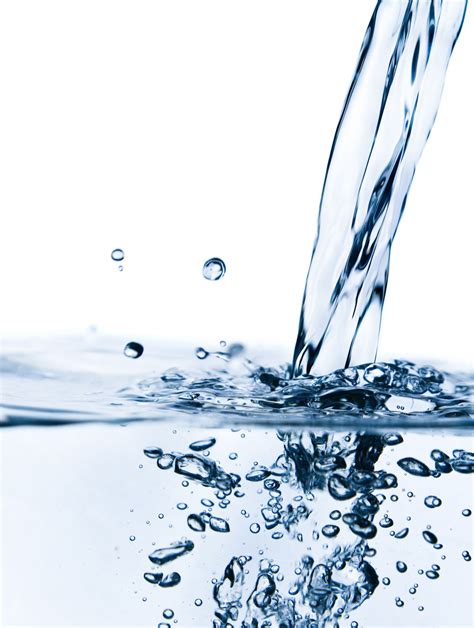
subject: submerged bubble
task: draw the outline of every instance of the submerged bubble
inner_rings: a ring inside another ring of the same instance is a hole
[[[160,587],[166,588],[173,587],[179,584],[181,580],[181,577],[179,573],[175,572],[171,572],[171,573],[163,577],[163,579],[158,583]]]
[[[437,543],[437,539],[436,535],[431,532],[427,530],[426,530],[422,532],[422,534],[423,538],[429,543],[434,545],[435,544]]]
[[[203,266],[202,273],[205,279],[212,281],[216,281],[222,278],[226,272],[226,268],[225,264],[222,259],[216,257],[208,259]]]
[[[205,529],[206,525],[202,517],[202,516],[195,514],[190,514],[187,518],[187,523],[190,529],[194,530],[192,531],[203,532]]]
[[[216,439],[212,437],[210,437],[210,438],[193,442],[189,446],[190,449],[194,451],[203,451],[212,447],[216,443]]]
[[[405,573],[407,570],[407,564],[402,561],[397,561],[396,566],[397,570],[401,573]]]
[[[160,573],[153,573],[147,572],[145,573],[144,574],[144,579],[148,582],[152,584],[158,584],[161,580],[164,574]]]
[[[202,360],[208,357],[210,352],[206,351],[203,347],[199,347],[195,349],[195,354],[197,358]]]
[[[442,503],[441,499],[433,495],[432,495],[425,497],[424,503],[427,507],[431,508],[435,508],[439,507]]]
[[[154,459],[161,457],[163,455],[163,451],[161,448],[157,447],[148,447],[143,450],[145,456]]]
[[[166,619],[172,619],[174,616],[174,611],[171,609],[165,609],[163,612],[163,617]]]
[[[195,606],[199,607],[202,606],[202,599],[198,598],[197,597],[194,601]]]
[[[123,260],[124,258],[124,251],[118,247],[111,252],[111,257],[113,260],[118,262]]]
[[[336,525],[325,525],[321,530],[322,534],[327,537],[330,538],[337,536],[340,531],[340,528]]]
[[[470,509],[465,509],[462,511],[462,515],[465,517],[467,517],[471,516],[472,513]]]
[[[429,477],[430,471],[426,464],[414,458],[410,457],[405,457],[407,458],[400,459],[397,463],[403,470],[412,475],[417,476]]]
[[[252,523],[249,528],[252,533],[257,534],[260,530],[260,525],[257,523]]]
[[[162,565],[178,558],[190,552],[194,549],[194,543],[189,540],[185,540],[185,541],[172,544],[170,546],[158,549],[149,555],[149,559],[153,564]]]
[[[466,550],[462,552],[462,557],[463,557],[465,561],[471,561],[471,557],[470,553]]]
[[[134,359],[138,358],[143,354],[144,348],[139,342],[131,341],[125,346],[123,352],[125,356]]]
[[[212,530],[216,532],[225,533],[226,533],[230,532],[230,528],[229,523],[225,520],[221,518],[212,516],[214,517],[210,517],[209,525]]]

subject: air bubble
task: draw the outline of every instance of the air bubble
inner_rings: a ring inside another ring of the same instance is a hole
[[[333,538],[333,537],[337,536],[340,531],[340,528],[336,525],[324,525],[321,531],[323,535],[329,538]]]
[[[429,508],[435,508],[439,507],[442,503],[441,499],[433,495],[432,495],[425,497],[424,504]]]
[[[252,533],[257,534],[260,530],[260,525],[257,523],[252,523],[249,528]]]
[[[179,510],[186,510],[188,507],[189,506],[185,503],[181,502],[177,504],[178,511]]]
[[[472,512],[470,509],[465,509],[462,511],[462,515],[466,517],[467,517],[471,516]]]
[[[118,247],[111,252],[111,257],[113,261],[119,262],[123,260],[124,258],[124,251]]]
[[[223,277],[226,271],[226,267],[224,262],[219,258],[215,257],[209,259],[204,263],[202,271],[204,278],[210,281],[217,281]]]
[[[396,566],[397,570],[401,573],[405,573],[407,570],[407,564],[402,561],[397,561]]]
[[[202,599],[198,598],[194,600],[194,602],[195,606],[199,607],[203,605]]]
[[[209,356],[209,352],[207,351],[202,347],[199,347],[195,349],[195,355],[198,359],[203,360]]]
[[[171,609],[165,609],[163,612],[163,617],[166,619],[172,619],[174,616],[174,611]]]
[[[471,561],[471,556],[470,554],[467,550],[462,552],[462,556],[464,559],[464,560],[468,562]]]
[[[131,341],[125,346],[123,352],[125,356],[130,358],[135,359],[139,358],[143,353],[144,349],[142,345],[137,342]]]
[[[204,440],[196,441],[190,444],[189,448],[194,451],[203,451],[212,447],[216,443],[216,439],[212,437],[209,438]]]

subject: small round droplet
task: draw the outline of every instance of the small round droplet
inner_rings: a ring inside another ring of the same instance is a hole
[[[462,557],[463,555],[464,560],[468,562],[471,561],[471,556],[470,554],[467,550],[462,552]]]
[[[140,343],[132,341],[127,344],[124,349],[123,352],[125,356],[130,358],[135,359],[139,358],[143,353],[144,349]]]
[[[174,616],[174,611],[171,609],[165,609],[163,612],[163,617],[166,619],[172,619]]]
[[[202,271],[204,278],[210,281],[216,281],[222,278],[226,271],[226,267],[224,263],[220,258],[215,257],[209,259],[204,263]]]
[[[418,609],[418,611],[422,612],[424,609],[424,607],[423,606],[419,606]]]
[[[228,456],[230,460],[236,460],[238,458],[238,454],[234,452],[229,453],[229,456]]]
[[[425,497],[424,504],[429,508],[435,508],[439,507],[442,503],[441,499],[433,495],[432,495]]]
[[[111,258],[115,261],[119,262],[123,260],[124,258],[124,252],[122,249],[118,248],[117,248],[113,250],[111,254]]]
[[[133,542],[134,541],[136,540],[136,537],[133,535],[132,534],[129,538],[129,540]]]
[[[399,607],[403,607],[404,605],[403,599],[402,601],[401,599],[397,597],[395,601],[395,602],[398,608]]]
[[[321,531],[323,535],[329,538],[332,538],[338,535],[340,528],[336,525],[329,525],[331,524],[323,526],[323,527]]]
[[[181,502],[177,504],[177,508],[180,510],[186,510],[188,507],[187,503]]]
[[[422,534],[423,538],[429,543],[433,545],[437,543],[437,536],[428,530],[426,530],[422,532]]]
[[[383,579],[382,577],[382,583],[386,586],[390,585],[390,581],[391,582],[389,578],[388,577],[384,577]]]
[[[198,598],[194,601],[195,606],[199,607],[201,606],[203,602],[202,603],[202,599]]]
[[[466,517],[467,517],[471,516],[472,512],[470,509],[465,509],[462,511],[462,515]]]
[[[401,573],[405,573],[407,570],[407,564],[402,561],[397,561],[396,566],[397,570]]]
[[[209,352],[207,351],[202,347],[198,347],[195,351],[195,354],[198,359],[203,360],[209,355]]]
[[[250,526],[250,530],[253,534],[257,534],[260,530],[260,525],[257,523],[252,523]]]

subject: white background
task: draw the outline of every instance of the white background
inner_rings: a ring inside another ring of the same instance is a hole
[[[370,1],[201,0],[197,1],[14,0],[2,2],[0,19],[1,233],[2,330],[5,337],[80,332],[95,324],[101,332],[137,339],[157,336],[215,344],[222,338],[285,347],[290,358],[314,235],[319,197],[332,138],[374,2]],[[469,8],[464,29],[452,59],[438,119],[420,164],[394,248],[379,354],[412,357],[468,364],[473,351],[471,289],[473,99],[470,79],[474,46],[474,20]],[[228,272],[220,283],[205,282],[200,273],[204,259],[218,255],[226,261]],[[114,247],[123,247],[126,257],[122,274],[109,256]]]

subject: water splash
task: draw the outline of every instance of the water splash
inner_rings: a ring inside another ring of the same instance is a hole
[[[467,2],[403,0],[394,2],[380,0],[370,21],[362,46],[357,67],[343,109],[331,150],[320,204],[317,234],[306,283],[293,362],[293,373],[325,374],[342,367],[375,361],[383,303],[387,284],[391,247],[405,204],[416,166],[434,123],[441,96],[448,63],[462,25]]]

